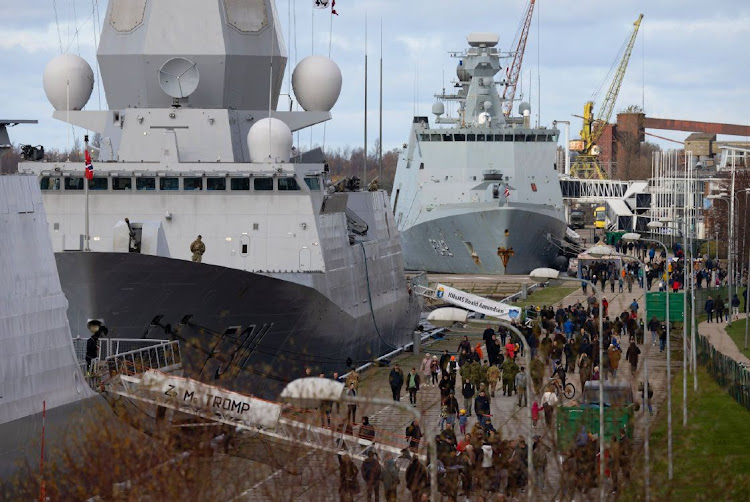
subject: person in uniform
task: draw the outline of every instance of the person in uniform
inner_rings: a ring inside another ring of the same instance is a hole
[[[200,264],[202,260],[202,256],[205,252],[205,245],[202,241],[202,236],[198,235],[196,239],[192,242],[190,246],[190,250],[192,254],[192,261]]]

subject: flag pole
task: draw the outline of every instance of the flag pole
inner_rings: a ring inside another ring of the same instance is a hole
[[[89,185],[88,166],[84,169],[86,169],[84,178],[85,200],[85,224],[84,247],[84,251],[89,252],[90,250],[89,217]],[[88,135],[84,135],[84,143],[85,147],[84,158],[86,158],[88,154]]]

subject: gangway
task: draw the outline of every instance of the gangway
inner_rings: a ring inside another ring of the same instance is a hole
[[[492,300],[476,295],[442,284],[437,284],[434,288],[422,285],[415,285],[414,289],[415,293],[428,298],[437,299],[456,306],[462,309],[479,313],[491,317],[508,321],[512,321],[520,318],[521,309],[504,303]]]

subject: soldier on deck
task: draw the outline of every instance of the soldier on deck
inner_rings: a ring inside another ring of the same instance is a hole
[[[190,250],[192,254],[192,261],[200,264],[202,260],[202,256],[205,252],[205,245],[202,241],[202,236],[198,235],[196,239],[192,242],[190,246]]]

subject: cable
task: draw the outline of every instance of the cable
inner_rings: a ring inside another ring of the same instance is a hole
[[[57,30],[59,42],[60,52],[62,55],[63,51],[63,47],[60,28],[58,12],[56,4],[56,0],[53,0],[53,7],[54,11]]]

